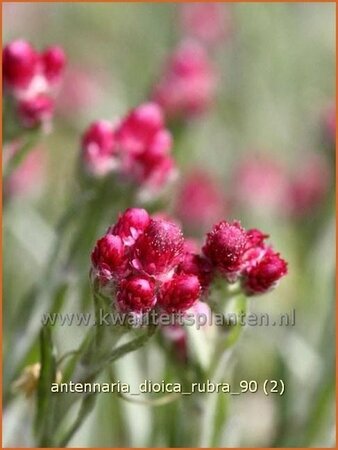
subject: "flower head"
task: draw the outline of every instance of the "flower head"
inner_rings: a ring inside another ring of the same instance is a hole
[[[188,41],[182,43],[172,56],[169,61],[164,73],[154,89],[153,96],[154,101],[160,105],[169,117],[189,117],[200,114],[206,110],[212,102],[216,85],[214,68],[211,65],[203,48],[197,42]]]
[[[197,276],[182,273],[175,276],[164,284],[159,292],[158,301],[162,309],[169,313],[185,311],[191,307],[199,299],[201,292],[201,288],[199,280]]]
[[[83,135],[81,144],[83,157],[83,162],[86,169],[91,175],[101,176],[105,175],[111,171],[116,166],[115,159],[115,155],[116,151],[115,146],[115,141],[113,127],[111,123],[107,121],[102,120],[94,122],[90,125]]]
[[[3,75],[5,84],[12,89],[23,89],[28,87],[32,80],[37,70],[39,61],[38,55],[32,46],[27,42],[23,40],[17,40],[7,44],[3,50]]]
[[[209,287],[213,279],[214,275],[214,269],[211,263],[206,258],[201,255],[187,252],[184,257],[177,270],[177,273],[182,273],[195,275],[198,277],[203,293],[207,293]]]
[[[40,94],[33,98],[25,100],[19,101],[18,106],[18,112],[24,126],[29,128],[37,126],[41,124],[48,125],[52,118],[54,110],[54,100],[46,94]]]
[[[82,144],[84,164],[94,176],[106,175],[115,170],[121,178],[136,184],[147,192],[154,194],[161,188],[168,183],[175,173],[175,165],[170,153],[172,142],[171,135],[164,125],[164,120],[161,108],[156,103],[145,103],[132,110],[116,125],[103,121],[96,122],[85,133]]]
[[[150,217],[146,210],[141,208],[129,208],[122,214],[120,214],[117,222],[111,229],[112,234],[118,235],[121,238],[125,245],[133,245],[139,236],[139,235],[143,233],[148,226],[150,221]]]
[[[116,137],[118,144],[122,150],[130,154],[140,154],[145,152],[148,148],[152,146],[154,142],[157,138],[157,134],[162,132],[164,125],[164,120],[162,110],[154,103],[147,103],[141,105],[130,112],[121,122],[116,131]]]
[[[124,274],[126,270],[127,262],[124,245],[120,237],[108,233],[97,241],[96,245],[92,253],[91,258],[95,277],[97,277],[103,285],[113,279],[115,279]]]
[[[122,279],[118,286],[116,295],[118,306],[121,311],[127,312],[144,313],[150,310],[156,303],[155,288],[155,284],[150,278],[141,277],[137,275],[133,275],[126,279]]]
[[[277,162],[263,155],[259,154],[241,162],[235,170],[232,185],[234,186],[233,193],[234,201],[242,207],[250,209],[260,213],[282,215],[287,208],[289,202],[288,197],[288,176],[284,168]]]
[[[225,275],[229,280],[236,279],[242,265],[242,259],[247,243],[247,238],[246,231],[241,226],[239,222],[235,221],[231,223],[224,221],[222,221],[213,228],[211,232],[207,234],[206,242],[203,248],[204,254],[219,271],[221,273]]]
[[[56,46],[48,48],[44,52],[39,53],[27,42],[23,40],[17,40],[8,44],[3,51],[3,74],[5,85],[9,93],[13,96],[18,112],[19,117],[25,127],[34,127],[40,125],[44,126],[44,130],[48,131],[50,127],[48,127],[54,112],[55,96],[56,94],[55,85],[59,83],[63,75],[65,63],[65,55],[62,49]]]
[[[246,294],[249,295],[255,295],[262,294],[274,288],[280,279],[287,274],[287,263],[280,257],[279,253],[277,253],[270,247],[268,247],[260,259],[258,259],[257,263],[250,266],[244,270],[243,275],[242,285]]]
[[[170,275],[175,266],[177,266],[181,260],[183,255],[183,247],[184,241],[182,232],[177,225],[169,221],[158,219],[151,219],[150,223],[141,236],[137,240],[134,247],[134,259],[132,262],[134,268],[143,271],[149,275],[166,277]]]
[[[63,49],[59,46],[51,46],[46,49],[41,55],[42,69],[45,76],[49,82],[53,84],[59,82],[61,77],[62,76],[66,61],[66,57]]]

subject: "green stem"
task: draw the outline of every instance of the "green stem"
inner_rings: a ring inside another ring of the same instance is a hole
[[[104,370],[112,363],[125,355],[138,349],[144,345],[153,335],[157,328],[155,325],[150,325],[147,329],[146,333],[126,343],[111,350],[109,354],[105,351],[98,352],[98,345],[107,344],[106,337],[100,331],[99,340],[98,339],[97,332],[92,335],[89,344],[87,338],[83,348],[83,354],[75,366],[73,373],[73,378],[75,383],[80,383],[93,382],[97,377]],[[81,407],[78,415],[74,422],[61,440],[61,444],[69,441],[81,425],[94,406],[94,399],[89,400],[88,395],[83,398]],[[65,416],[69,409],[75,402],[81,398],[81,395],[65,394],[59,397],[55,418],[54,431],[59,429]],[[121,332],[116,337],[117,340],[121,337]],[[112,330],[108,330],[110,337]],[[96,397],[94,392],[91,397]]]
[[[27,156],[31,150],[33,150],[40,139],[42,135],[40,127],[26,133],[23,144],[19,150],[15,152],[15,153],[9,160],[5,167],[3,177],[5,179],[11,175],[15,170],[24,160]]]
[[[96,395],[90,394],[83,398],[77,418],[71,426],[66,432],[59,444],[58,447],[62,448],[66,447],[69,442],[81,426],[84,421],[89,414],[92,410],[95,404],[96,399]]]
[[[212,362],[209,370],[207,376],[213,383],[218,383],[223,381],[227,366],[229,361],[232,356],[235,346],[241,336],[243,329],[243,325],[238,321],[228,332],[227,336],[225,337],[223,332],[218,338],[218,342]],[[214,437],[217,430],[215,430],[215,422],[218,415],[217,410],[219,404],[218,399],[219,394],[215,393],[209,395],[206,401],[204,397],[200,399],[199,435],[198,442],[198,446],[202,448],[213,446]],[[236,314],[245,313],[247,309],[247,300],[243,293],[235,296],[233,300],[235,304],[233,309]]]

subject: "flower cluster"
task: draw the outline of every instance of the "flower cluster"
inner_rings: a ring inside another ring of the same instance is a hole
[[[216,84],[216,76],[215,71],[208,58],[207,51],[197,42],[188,40],[182,42],[170,58],[162,76],[154,88],[153,93],[153,100],[159,104],[170,118],[185,117],[195,116],[203,112],[209,107],[213,100]]]
[[[13,96],[16,102],[17,111],[23,125],[28,128],[37,126],[41,124],[48,124],[53,116],[56,90],[60,83],[63,73],[66,60],[63,49],[58,46],[52,46],[39,53],[25,40],[17,40],[8,44],[3,50],[3,77],[5,89],[9,91]]]
[[[273,248],[267,245],[265,241],[269,236],[256,229],[245,230],[238,221],[230,222],[223,221],[214,226],[211,232],[207,234],[206,242],[203,248],[203,253],[213,265],[214,269],[229,282],[240,280],[242,288],[246,295],[256,295],[264,293],[275,287],[277,283],[287,272],[287,264]]]
[[[175,172],[174,162],[170,154],[172,143],[171,135],[165,127],[163,114],[161,109],[156,103],[145,103],[132,110],[125,118],[115,125],[107,121],[98,121],[93,123],[85,132],[82,139],[82,159],[86,171],[93,176],[104,176],[115,170],[122,177],[153,190],[164,186],[173,176]]]
[[[273,288],[279,279],[287,273],[287,264],[265,241],[268,236],[255,229],[247,231],[237,222],[230,223],[223,221],[213,227],[212,231],[207,234],[206,241],[201,254],[192,253],[186,244],[181,230],[177,224],[164,218],[151,217],[144,209],[131,208],[126,210],[118,220],[96,244],[91,256],[92,264],[91,274],[93,282],[98,283],[99,287],[116,298],[115,307],[124,312],[144,313],[155,307],[170,313],[180,312],[189,309],[200,299],[207,300],[209,288],[215,275],[219,274],[229,282],[240,279],[243,290],[247,295],[261,294]]]
[[[180,228],[174,223],[168,220],[150,217],[144,209],[131,208],[126,210],[119,218],[116,224],[108,229],[107,233],[97,242],[92,254],[92,277],[99,282],[100,286],[116,294],[116,306],[118,310],[126,312],[145,313],[157,305],[163,310],[170,312],[183,311],[192,306],[199,298],[201,291],[200,281],[196,275],[177,270],[184,255],[184,239]]]

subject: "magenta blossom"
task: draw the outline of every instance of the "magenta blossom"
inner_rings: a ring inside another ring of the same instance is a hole
[[[184,41],[178,48],[171,57],[163,74],[159,81],[155,86],[153,93],[153,100],[158,103],[169,117],[179,117],[188,118],[203,113],[211,104],[213,100],[216,86],[216,77],[214,69],[208,59],[206,52],[198,43],[190,41]]]
[[[223,3],[211,2],[206,3],[184,3],[181,7],[181,25],[183,33],[188,36],[195,38],[207,44],[213,45],[218,44],[225,40],[230,34],[232,30],[232,20],[229,5]]]

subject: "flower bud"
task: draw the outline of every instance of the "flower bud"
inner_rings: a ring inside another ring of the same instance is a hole
[[[159,292],[158,297],[159,304],[167,313],[183,312],[190,308],[199,299],[201,292],[201,288],[198,277],[194,275],[184,274],[174,275],[172,279],[164,283]]]
[[[141,234],[142,234],[149,224],[150,220],[149,215],[145,209],[137,208],[128,208],[124,213],[120,215],[118,221],[112,228],[110,233],[117,235],[121,238],[125,245],[133,245],[139,236]]]
[[[122,240],[119,236],[115,236],[111,234],[107,234],[98,240],[91,256],[91,259],[94,271],[94,277],[99,279],[99,280],[103,285],[113,279],[115,279],[126,271],[127,262],[125,254],[125,249]]]
[[[186,253],[182,261],[178,267],[177,272],[179,274],[184,273],[197,276],[199,280],[203,293],[206,293],[212,281],[214,274],[213,266],[207,259],[200,255],[191,253]]]
[[[156,139],[157,132],[161,131],[164,125],[162,112],[159,106],[154,103],[147,103],[139,106],[130,112],[125,119],[121,122],[116,131],[116,138],[119,146],[123,152],[134,155],[140,154],[146,151],[150,146],[154,145],[154,139]],[[166,141],[164,145],[168,145]]]
[[[242,258],[242,270],[252,267],[257,264],[265,254],[267,247],[264,241],[270,236],[263,233],[257,229],[251,229],[246,232],[247,238],[247,242],[244,254]]]
[[[156,304],[155,285],[152,280],[136,275],[123,280],[119,284],[117,291],[117,296],[116,296],[118,305],[121,311],[127,312],[144,313],[150,310]]]
[[[48,81],[53,84],[58,82],[62,75],[66,61],[65,53],[61,47],[57,46],[51,46],[44,51],[41,57],[42,67],[43,72]]]
[[[28,127],[32,127],[49,123],[52,118],[54,110],[54,100],[46,94],[40,94],[35,97],[30,99],[20,101],[18,104],[18,112],[24,126]]]
[[[30,44],[23,40],[17,40],[8,44],[3,51],[3,75],[5,84],[14,89],[23,89],[28,87],[36,72],[38,65],[38,55]]]
[[[278,280],[287,274],[287,263],[280,257],[279,253],[274,252],[269,246],[266,250],[263,256],[256,265],[247,268],[243,273],[244,277],[242,283],[243,289],[247,295],[255,295],[262,294],[270,290],[276,286]]]
[[[241,226],[239,222],[235,221],[231,223],[224,221],[213,227],[211,232],[207,234],[206,242],[203,248],[203,251],[205,255],[218,270],[227,277],[229,281],[235,280],[241,268],[243,255],[247,244],[247,238],[245,230]]]
[[[105,175],[115,168],[116,164],[114,157],[115,152],[116,152],[113,127],[111,123],[105,120],[101,120],[91,124],[82,137],[82,155],[84,164],[86,169],[91,175],[98,176],[103,176]]]
[[[143,234],[137,240],[134,247],[134,258],[132,262],[133,267],[139,270],[143,271],[149,275],[168,277],[175,266],[178,265],[183,255],[183,247],[184,241],[182,232],[177,225],[169,221],[158,219],[156,220],[152,219]]]

